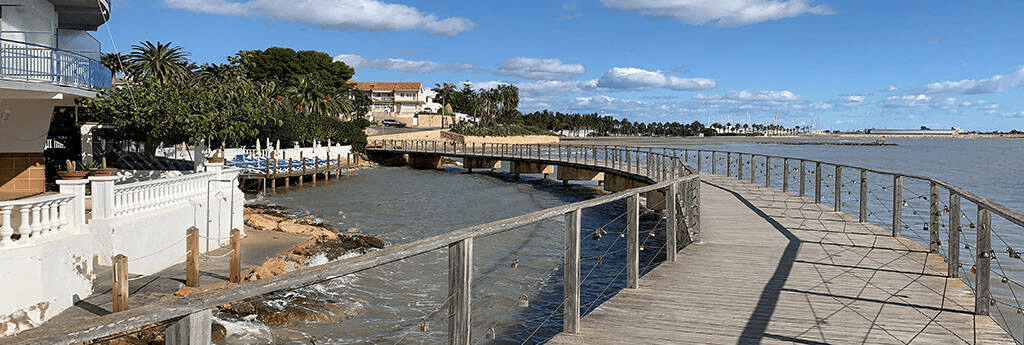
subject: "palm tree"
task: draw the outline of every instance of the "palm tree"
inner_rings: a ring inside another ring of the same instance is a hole
[[[189,62],[187,58],[189,54],[183,51],[183,48],[179,46],[172,47],[170,42],[165,44],[158,41],[155,45],[151,41],[146,41],[132,47],[132,53],[126,56],[128,63],[128,71],[134,78],[147,77],[153,77],[160,81],[161,84],[165,84],[169,79],[184,77],[189,71],[187,66]]]

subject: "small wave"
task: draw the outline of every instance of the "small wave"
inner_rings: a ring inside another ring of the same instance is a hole
[[[238,321],[234,321],[222,319],[215,316],[212,317],[212,321],[225,327],[225,339],[223,344],[233,345],[234,344],[273,344],[273,337],[270,328],[255,320],[256,314]]]

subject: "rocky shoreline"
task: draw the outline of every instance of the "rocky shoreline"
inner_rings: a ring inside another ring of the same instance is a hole
[[[310,240],[276,256],[268,258],[261,264],[250,269],[243,275],[245,281],[253,281],[320,264],[346,256],[359,255],[385,247],[388,243],[378,238],[362,234],[361,230],[352,227],[342,232],[332,226],[319,221],[312,215],[300,217],[290,213],[286,207],[270,205],[246,205],[243,217],[246,230],[271,231],[308,235]],[[285,291],[251,298],[219,306],[213,309],[214,321],[212,325],[213,343],[223,343],[228,335],[227,328],[216,319],[232,322],[245,321],[257,321],[265,326],[284,327],[297,323],[317,323],[338,322],[358,315],[358,309],[352,305],[342,304],[337,301],[295,296],[289,296]],[[159,325],[130,332],[123,336],[106,341],[92,342],[86,344],[137,345],[164,345],[164,335],[167,325]],[[195,288],[183,286],[166,299],[181,298],[195,293],[231,286],[228,282]]]

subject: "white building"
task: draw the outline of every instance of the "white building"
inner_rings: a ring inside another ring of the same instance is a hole
[[[55,106],[73,106],[76,98],[94,97],[100,88],[111,87],[111,71],[99,63],[100,45],[87,31],[95,30],[109,18],[110,0],[7,0],[0,3],[0,278],[6,294],[0,300],[0,338],[39,324],[91,293],[91,277],[95,264],[93,236],[85,229],[85,181],[60,181],[62,194],[40,195],[46,191],[44,149]],[[111,180],[108,186],[93,185],[92,191],[96,196],[104,193],[104,186],[115,196]],[[110,201],[100,199],[93,203]]]
[[[45,192],[45,172],[43,151],[54,107],[74,105],[74,98],[95,96],[98,88],[109,87],[111,83],[111,71],[99,63],[100,45],[87,31],[96,29],[108,19],[110,6],[108,0],[10,0],[0,4],[0,168],[0,201]]]
[[[421,126],[420,120],[417,114],[421,112],[437,113],[442,108],[441,104],[435,102],[436,92],[428,88],[422,88],[420,82],[353,82],[357,90],[369,93],[372,103],[367,117],[372,121],[379,121],[388,119],[400,121],[410,126]]]

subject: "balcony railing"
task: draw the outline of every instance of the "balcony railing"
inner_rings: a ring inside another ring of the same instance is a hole
[[[86,89],[111,88],[112,78],[112,72],[98,61],[77,53],[36,44],[5,39],[0,39],[0,79],[8,79],[45,82]]]

